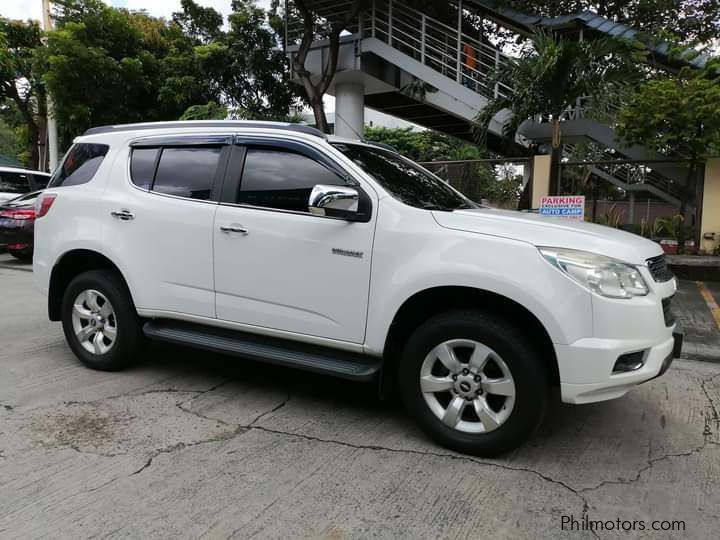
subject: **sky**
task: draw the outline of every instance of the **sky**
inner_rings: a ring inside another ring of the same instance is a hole
[[[173,12],[180,10],[180,0],[103,0],[110,5],[136,10],[144,9],[154,16],[169,18]],[[0,4],[0,15],[13,19],[25,19],[29,18],[40,20],[42,0],[3,0]],[[226,16],[230,12],[231,0],[196,0],[198,4],[212,7]],[[260,0],[256,2],[259,6],[267,8],[271,0]]]

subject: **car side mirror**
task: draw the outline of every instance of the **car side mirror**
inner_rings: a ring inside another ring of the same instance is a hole
[[[321,216],[331,217],[353,221],[357,221],[363,218],[359,210],[359,200],[360,198],[358,190],[352,187],[344,186],[319,184],[314,186],[310,195],[308,204],[310,213]]]

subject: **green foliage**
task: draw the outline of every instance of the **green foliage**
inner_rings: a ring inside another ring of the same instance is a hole
[[[590,9],[605,17],[655,35],[660,31],[671,32],[684,42],[698,41],[708,41],[720,35],[720,3],[715,0],[612,0],[600,2],[588,0],[553,0],[549,1],[531,0],[510,0],[507,4],[513,8],[530,13],[551,16],[574,14],[586,9]]]
[[[492,75],[492,81],[515,89],[509,96],[492,99],[476,118],[478,140],[484,144],[490,122],[500,110],[509,109],[512,113],[512,119],[504,125],[505,135],[512,138],[523,121],[540,116],[556,121],[560,119],[565,110],[574,106],[580,98],[589,98],[587,115],[599,117],[605,116],[610,106],[638,74],[635,64],[646,56],[644,49],[636,43],[603,38],[590,41],[573,41],[541,32],[532,35],[531,47],[525,47],[516,62],[508,62]]]
[[[413,130],[413,128],[390,128],[365,126],[364,136],[366,140],[388,144],[407,157],[419,162],[434,161],[478,159],[483,157],[478,147],[451,137],[429,130]]]
[[[32,169],[38,167],[38,117],[44,115],[45,107],[45,95],[40,79],[42,70],[36,61],[36,50],[40,46],[41,30],[36,22],[11,21],[0,17],[0,105],[4,105],[4,109],[11,108],[18,122],[12,125],[15,135],[21,146],[13,156],[17,156]]]
[[[42,53],[47,67],[45,79],[55,101],[58,121],[64,146],[90,126],[141,121],[173,120],[185,115],[222,115],[222,107],[246,111],[249,115],[287,116],[290,108],[297,100],[296,89],[285,80],[285,58],[276,48],[275,36],[265,23],[265,13],[250,0],[233,0],[228,30],[223,29],[223,17],[213,9],[200,6],[191,0],[182,0],[182,11],[174,14],[171,22],[152,17],[143,12],[135,12],[111,7],[98,0],[63,0],[56,3],[57,30],[50,34],[48,48]]]
[[[684,218],[682,215],[678,214],[671,217],[657,217],[653,229],[654,229],[653,233],[655,237],[660,237],[665,236],[674,239],[678,239],[683,228]]]
[[[704,72],[695,72],[685,69],[676,77],[653,80],[642,85],[620,112],[617,129],[619,135],[628,145],[639,144],[668,155],[677,155],[695,160],[702,160],[712,156],[720,155],[720,77],[715,77],[710,68]]]
[[[181,115],[180,120],[222,120],[228,118],[228,108],[213,101],[211,101],[204,105],[195,105],[191,106]]]
[[[615,228],[619,228],[623,216],[623,212],[618,209],[616,204],[613,204],[607,212],[597,217],[596,223],[608,226]]]
[[[12,162],[17,163],[17,156],[24,151],[23,141],[20,137],[17,128],[14,128],[7,124],[4,120],[0,118],[0,165],[7,165]],[[3,162],[2,158],[5,158],[10,161]]]

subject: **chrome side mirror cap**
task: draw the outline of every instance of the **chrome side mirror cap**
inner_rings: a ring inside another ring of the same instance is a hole
[[[345,219],[351,221],[356,221],[362,218],[359,212],[359,202],[360,196],[358,190],[352,187],[346,186],[329,185],[317,184],[312,190],[308,201],[309,212],[315,215]]]

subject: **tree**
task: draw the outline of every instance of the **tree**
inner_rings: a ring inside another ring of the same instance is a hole
[[[708,158],[720,155],[720,69],[720,60],[712,61],[704,71],[694,71],[686,68],[676,77],[647,81],[631,98],[619,113],[617,131],[620,137],[629,145],[639,144],[666,155],[689,159],[685,188],[680,210],[681,216],[686,217],[688,206],[696,196],[700,164]],[[678,240],[681,246],[684,242],[684,232]]]
[[[347,9],[328,19],[321,18],[313,8],[304,0],[294,0],[291,14],[287,14],[288,18],[302,21],[302,36],[292,63],[292,69],[302,82],[309,103],[313,111],[316,126],[325,133],[329,133],[329,128],[323,105],[323,97],[329,88],[334,78],[336,72],[340,46],[340,35],[342,31],[356,22],[364,4],[364,0],[356,0],[349,5]],[[316,36],[328,40],[328,57],[322,67],[319,76],[313,76],[306,66],[306,61],[312,44]],[[280,26],[280,19],[277,15],[279,0],[273,0],[273,10],[276,29]]]
[[[456,160],[481,159],[483,156],[477,146],[431,130],[413,130],[413,128],[391,128],[366,126],[364,132],[364,139],[371,141],[378,142],[390,145],[400,153],[416,161],[422,162]]]
[[[552,127],[552,142],[551,193],[555,193],[558,185],[558,169],[562,140],[561,126],[565,112],[574,107],[581,97],[586,104],[585,114],[589,116],[602,117],[606,115],[610,105],[624,93],[630,81],[637,77],[636,63],[644,58],[644,50],[636,44],[605,38],[588,41],[574,41],[539,31],[532,36],[530,47],[525,47],[516,61],[506,63],[491,75],[491,85],[496,83],[514,89],[511,93],[491,99],[485,108],[480,111],[476,118],[476,132],[479,143],[485,143],[490,122],[498,112],[506,109],[511,112],[511,117],[503,126],[505,136],[513,141],[523,121],[539,118],[550,123]]]
[[[57,2],[55,15],[58,29],[50,34],[48,48],[43,54],[47,67],[46,80],[54,98],[62,142],[66,145],[77,135],[92,125],[179,119],[191,106],[205,106],[213,102],[221,109],[189,111],[191,115],[203,114],[218,115],[225,106],[231,116],[272,118],[287,117],[291,106],[297,101],[298,90],[287,82],[287,63],[261,10],[250,0],[233,0],[228,30],[223,29],[223,17],[213,9],[199,6],[191,0],[182,0],[182,11],[174,14],[172,22],[152,17],[145,13],[110,7],[100,0],[62,0]]]
[[[230,108],[235,110],[235,116],[246,118],[269,119],[287,119],[290,109],[299,104],[303,91],[289,82],[290,67],[285,54],[278,47],[278,42],[272,28],[268,25],[266,12],[259,8],[250,0],[232,0],[232,12],[228,17],[229,29],[218,42],[225,48],[225,56],[218,56],[219,63],[211,68],[209,62],[204,62],[208,72],[217,74],[217,85]]]
[[[55,17],[58,29],[49,34],[47,49],[44,53],[47,66],[46,83],[54,99],[62,146],[67,146],[71,139],[93,125],[177,119],[191,104],[204,103],[218,99],[218,90],[208,84],[197,49],[192,38],[184,34],[180,25],[151,17],[145,13],[113,8],[98,0],[66,0],[56,3]]]
[[[24,123],[27,152],[27,166],[35,170],[45,165],[39,163],[41,138],[41,125],[45,112],[45,96],[40,79],[40,72],[34,67],[36,51],[41,45],[41,31],[37,23],[29,21],[27,23],[0,18],[0,103],[9,99],[21,116]]]
[[[686,44],[694,41],[708,42],[720,36],[720,3],[716,0],[613,0],[605,1],[573,0],[553,0],[549,1],[531,0],[509,0],[508,6],[523,12],[554,17],[578,13],[589,8],[600,15],[640,30],[650,35],[669,32]]]

